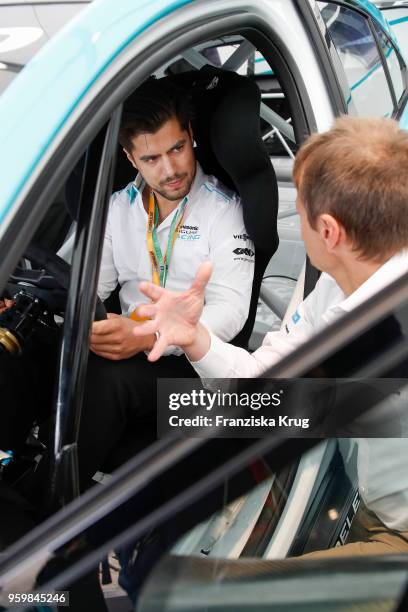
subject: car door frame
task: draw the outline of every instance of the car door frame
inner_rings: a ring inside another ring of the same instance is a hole
[[[389,90],[393,103],[393,110],[392,117],[399,122],[404,129],[408,129],[408,110],[407,106],[408,96],[408,73],[406,61],[395,44],[395,41],[390,33],[379,20],[375,18],[374,12],[363,6],[356,0],[327,0],[330,4],[340,6],[356,12],[362,15],[367,20],[368,26],[374,38],[382,64]],[[339,91],[341,92],[342,102],[347,113],[347,98],[350,93],[344,69],[339,57],[335,46],[321,17],[320,10],[315,0],[307,0],[306,5],[299,0],[299,4],[305,14],[305,18],[313,19],[318,26],[320,37],[320,41],[330,54],[332,62],[335,64],[335,80]],[[383,32],[393,47],[400,64],[403,68],[401,70],[405,83],[404,92],[400,99],[397,100],[392,80],[386,59],[382,50],[374,23],[374,19],[377,25]]]

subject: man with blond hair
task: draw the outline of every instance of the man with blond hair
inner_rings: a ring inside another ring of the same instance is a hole
[[[211,276],[211,265],[205,262],[199,268],[194,282],[188,291],[176,293],[143,282],[140,290],[154,302],[140,308],[140,315],[152,318],[133,333],[137,334],[156,333],[157,340],[149,356],[152,361],[158,359],[168,345],[177,345],[182,349],[201,378],[230,378],[257,377],[321,329],[362,303],[408,270],[408,133],[401,130],[396,122],[386,119],[362,119],[343,117],[336,120],[328,132],[311,136],[301,148],[296,158],[293,175],[298,194],[296,205],[300,217],[302,237],[312,264],[322,272],[314,290],[297,308],[281,331],[268,333],[259,349],[251,354],[242,349],[224,343],[211,333],[199,321],[204,299],[204,289]],[[408,441],[404,439],[357,439],[359,484],[362,502],[358,515],[361,529],[358,541],[336,549],[310,554],[321,555],[383,554],[390,552],[408,552]]]

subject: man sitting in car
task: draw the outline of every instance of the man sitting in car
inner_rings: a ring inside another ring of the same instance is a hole
[[[206,286],[211,276],[211,264],[202,264],[190,289],[185,292],[174,292],[145,282],[140,289],[153,303],[138,308],[138,315],[152,319],[133,331],[136,336],[157,333],[157,340],[148,357],[152,362],[159,358],[168,345],[176,345],[182,348],[197,373],[203,378],[257,377],[321,329],[351,310],[408,270],[408,136],[393,120],[345,118],[337,119],[331,131],[311,137],[298,152],[294,168],[294,179],[298,192],[297,203],[303,239],[312,264],[323,272],[313,292],[299,305],[287,324],[280,331],[267,334],[261,347],[252,354],[225,343],[214,335],[200,320]],[[404,439],[358,439],[358,473],[361,498],[363,502],[359,511],[360,539],[343,547],[308,555],[331,555],[378,554],[408,551],[408,441]],[[392,469],[386,467],[391,461]]]
[[[138,288],[142,280],[150,280],[158,286],[182,291],[188,288],[200,263],[209,259],[213,265],[212,277],[205,290],[205,303],[201,317],[203,324],[220,339],[227,342],[234,338],[243,326],[248,316],[254,268],[253,245],[246,234],[240,200],[214,177],[206,175],[195,159],[188,101],[185,92],[168,81],[149,79],[126,101],[119,139],[129,161],[144,181],[140,187],[134,182],[112,196],[108,216],[98,289],[99,297],[104,301],[119,283],[122,315],[108,314],[108,320],[93,323],[91,338],[91,348],[79,441],[79,465],[82,483],[85,487],[95,472],[103,467],[130,428],[134,433],[130,453],[156,436],[156,378],[187,378],[197,375],[179,348],[167,347],[165,354],[157,363],[149,362],[146,355],[154,344],[155,334],[137,338],[130,332],[142,322],[136,314],[136,307],[147,301]],[[244,257],[235,253],[245,247],[248,255]],[[127,457],[123,448],[116,464]]]

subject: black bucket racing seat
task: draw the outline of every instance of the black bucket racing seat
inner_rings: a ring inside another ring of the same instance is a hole
[[[261,93],[256,84],[246,77],[208,65],[200,69],[164,77],[184,89],[191,98],[193,113],[193,132],[197,147],[196,156],[205,173],[215,176],[240,196],[243,208],[244,223],[248,235],[255,244],[255,268],[249,314],[243,328],[231,343],[246,348],[254,325],[261,283],[267,265],[278,246],[277,220],[278,206],[278,188],[276,176],[261,135],[260,116]],[[134,179],[134,171],[121,151],[118,158],[114,181],[114,191],[121,189]],[[131,95],[123,108],[131,112]]]

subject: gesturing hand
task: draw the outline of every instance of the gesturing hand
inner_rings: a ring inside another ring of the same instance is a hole
[[[142,317],[148,317],[152,319],[138,326],[132,331],[135,336],[139,336],[159,332],[159,336],[149,355],[149,360],[154,361],[158,359],[169,345],[175,345],[180,347],[192,358],[197,360],[202,352],[205,353],[209,345],[209,337],[208,332],[198,325],[204,304],[205,288],[211,276],[212,267],[210,262],[204,262],[199,268],[191,286],[186,292],[173,292],[153,284],[144,282],[139,285],[142,293],[151,299],[155,303],[139,306],[137,312]],[[189,354],[192,350],[194,355]]]

